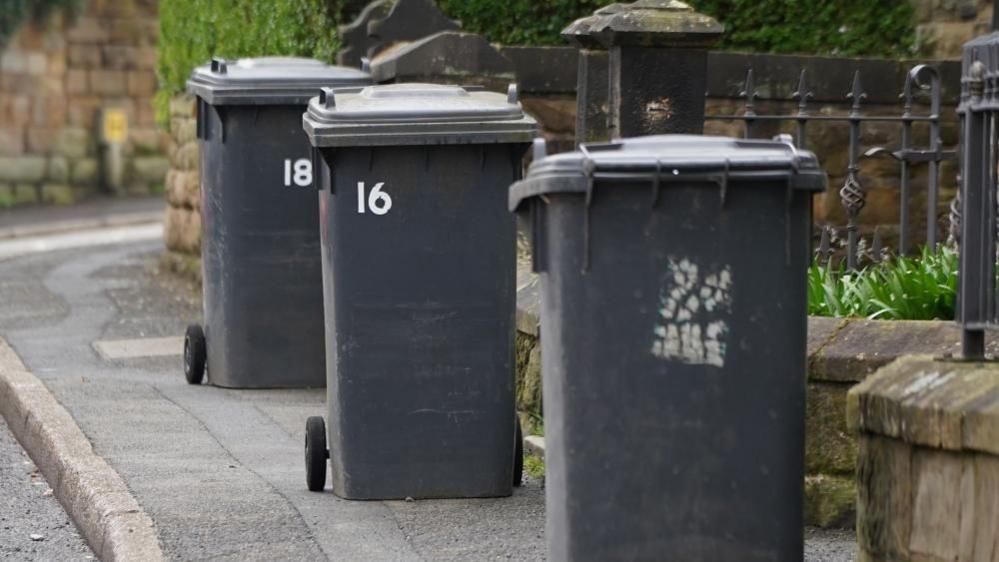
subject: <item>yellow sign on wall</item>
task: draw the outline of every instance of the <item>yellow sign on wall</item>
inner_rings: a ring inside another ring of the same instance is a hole
[[[103,137],[105,142],[111,144],[120,144],[126,141],[128,134],[128,120],[125,111],[120,109],[105,109],[103,113]]]

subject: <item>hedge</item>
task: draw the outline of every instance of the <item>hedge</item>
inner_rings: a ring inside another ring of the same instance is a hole
[[[334,59],[339,45],[336,29],[338,4],[321,0],[160,0],[160,38],[157,68],[161,89],[158,95],[157,106],[161,123],[165,121],[164,113],[170,95],[183,91],[192,68],[205,62],[213,56],[230,58],[267,55],[304,56],[330,61]]]
[[[911,56],[915,38],[913,8],[908,0],[687,0],[695,9],[715,17],[726,26],[727,32],[719,47],[723,49],[782,53],[827,54],[850,56]],[[508,44],[564,44],[559,32],[573,19],[591,14],[596,9],[614,0],[438,0],[439,5],[451,16],[462,21],[465,29],[483,34],[493,41]]]

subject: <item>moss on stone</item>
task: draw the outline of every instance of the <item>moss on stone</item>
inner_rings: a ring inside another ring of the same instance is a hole
[[[806,474],[833,474],[852,475],[856,467],[857,449],[856,436],[847,428],[846,411],[847,394],[850,388],[850,384],[810,382],[807,386],[806,395],[806,433],[805,450]]]
[[[525,434],[535,434],[542,414],[541,366],[540,347],[538,339],[519,331],[516,334],[515,350],[516,354],[516,388],[517,408],[520,415],[522,427]]]
[[[825,528],[830,527],[852,527],[855,521],[856,511],[856,485],[853,476],[812,475],[805,478],[804,520],[807,525]]]

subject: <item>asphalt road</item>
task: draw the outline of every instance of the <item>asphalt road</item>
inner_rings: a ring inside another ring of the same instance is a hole
[[[0,262],[0,332],[34,374],[42,380],[93,443],[94,449],[116,469],[156,525],[165,553],[175,560],[274,560],[544,560],[544,499],[541,484],[530,481],[510,499],[400,502],[351,502],[306,490],[302,454],[305,418],[324,413],[324,390],[243,391],[185,384],[179,357],[143,357],[108,361],[93,351],[95,341],[179,336],[187,324],[200,318],[200,296],[192,288],[156,270],[161,241],[147,240],[13,257]],[[809,536],[806,558],[811,562],[852,560],[853,544],[849,534],[814,532]]]
[[[93,560],[94,555],[50,490],[49,485],[11,433],[5,421],[0,416],[0,495],[3,499],[3,507],[0,511],[0,560],[12,561],[58,560],[62,561]]]

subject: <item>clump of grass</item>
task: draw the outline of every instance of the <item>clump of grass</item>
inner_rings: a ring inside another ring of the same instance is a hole
[[[958,262],[958,254],[953,248],[941,247],[935,250],[925,247],[919,257],[894,257],[855,271],[847,271],[842,264],[837,268],[815,264],[810,267],[808,277],[809,314],[820,316],[845,317],[866,317],[870,319],[899,320],[949,320],[954,318]]]
[[[545,466],[544,459],[536,455],[530,454],[525,454],[524,461],[524,467],[525,471],[531,479],[542,480],[545,475]]]

